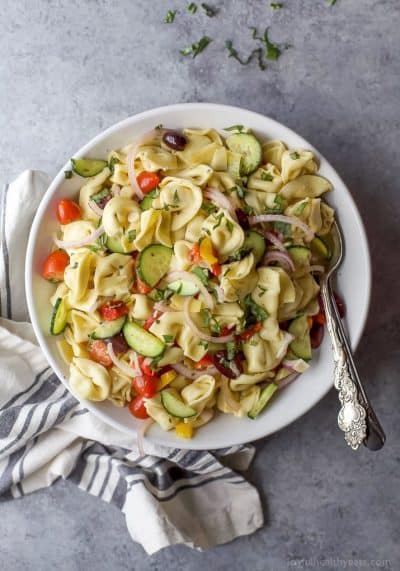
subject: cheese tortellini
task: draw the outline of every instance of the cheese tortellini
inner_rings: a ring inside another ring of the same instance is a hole
[[[127,407],[139,419],[147,417],[164,430],[175,429],[177,436],[192,437],[193,431],[211,421],[217,412],[255,419],[265,405],[268,391],[286,385],[310,366],[312,333],[323,323],[318,300],[320,277],[327,269],[333,246],[331,233],[335,212],[324,200],[334,185],[318,173],[318,160],[308,149],[290,148],[280,140],[259,141],[250,131],[238,125],[226,130],[187,128],[178,133],[159,126],[129,142],[124,148],[110,151],[107,161],[84,159],[74,162],[74,169],[81,168],[84,178],[74,210],[75,216],[59,226],[52,255],[63,259],[63,269],[47,276],[58,281],[50,301],[52,309],[50,332],[56,336],[60,355],[68,367],[70,388],[80,398],[99,402],[108,400],[118,407]]]

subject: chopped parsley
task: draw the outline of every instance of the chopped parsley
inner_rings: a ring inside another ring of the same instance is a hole
[[[164,20],[164,23],[169,24],[173,23],[174,21],[177,10],[168,10]]]
[[[66,179],[71,179],[73,175],[73,172],[71,170],[68,170],[64,171],[65,180]]]
[[[202,211],[203,210],[208,214],[212,214],[218,209],[211,203],[207,202],[203,202],[201,206]]]
[[[163,335],[163,336],[165,343],[173,343],[174,339],[175,338],[171,335],[168,335],[167,334]]]
[[[244,66],[249,64],[253,60],[254,56],[257,56],[259,68],[263,70],[266,68],[265,67],[262,61],[262,52],[261,48],[257,48],[252,51],[247,58],[243,59],[240,57],[237,51],[233,46],[232,40],[228,40],[225,42],[225,46],[228,51],[228,57],[233,58],[237,61]]]
[[[174,192],[173,196],[172,205],[174,206],[178,206],[180,202],[178,194],[178,190],[176,189]]]
[[[198,344],[199,345],[203,347],[207,350],[208,350],[208,346],[209,346],[208,342],[204,340],[200,340]]]
[[[293,151],[295,152],[290,153],[290,158],[293,160],[298,160],[300,157],[299,153],[297,151]]]
[[[207,309],[203,309],[201,312],[204,324],[205,327],[209,328],[212,332],[217,334],[218,336],[221,332],[221,327],[215,317],[211,316],[210,311]]]
[[[181,55],[186,56],[191,55],[193,59],[194,58],[204,50],[209,44],[212,40],[208,36],[204,36],[196,43],[194,43],[187,47],[180,50]]]
[[[227,343],[226,344],[226,348],[228,362],[234,359],[236,351],[236,344],[233,342],[229,342]]]
[[[328,0],[328,5],[331,7],[335,5],[336,4],[336,0]]]
[[[306,207],[309,201],[305,200],[301,202],[294,211],[293,214],[296,216],[300,216]]]
[[[283,4],[279,2],[271,2],[270,7],[274,10],[275,10],[283,8]]]
[[[236,192],[238,197],[241,199],[244,199],[246,192],[246,191],[242,186],[238,185],[235,186],[229,189],[228,190],[229,193]]]
[[[225,131],[231,132],[235,132],[240,133],[245,132],[248,130],[242,125],[237,124],[239,125],[235,125],[222,129]]]
[[[158,187],[155,188],[146,194],[146,196],[153,198],[157,198],[159,196],[160,192],[160,188]]]
[[[263,171],[261,173],[261,180],[265,181],[269,181],[269,182],[273,181],[273,177],[269,172]]]
[[[281,50],[278,45],[271,42],[269,38],[268,32],[268,28],[266,28],[262,37],[257,35],[257,29],[254,27],[252,27],[252,39],[260,41],[263,43],[265,51],[265,56],[267,60],[275,61],[279,58],[281,54]]]
[[[223,218],[224,218],[224,214],[222,211],[220,214],[216,215],[214,213],[214,218],[216,222],[212,228],[213,230],[220,226]]]
[[[226,219],[226,224],[227,230],[231,233],[232,233],[234,226],[234,224],[228,219]]]
[[[274,222],[274,229],[275,231],[280,233],[285,237],[291,237],[291,224],[283,222]]]
[[[246,248],[240,248],[233,254],[228,258],[228,263],[232,263],[233,262],[242,260],[245,257],[251,252],[251,250]]]
[[[277,194],[274,199],[274,205],[271,209],[271,207],[266,207],[265,212],[269,214],[279,214],[283,212],[284,208],[284,201],[282,197],[278,194]]]
[[[268,290],[268,289],[262,286],[259,285],[257,286],[261,293],[258,294],[258,297],[262,297]]]
[[[199,266],[196,266],[192,268],[191,272],[198,277],[202,284],[206,286],[208,285],[209,278],[208,274],[208,270],[204,268],[204,269]]]
[[[201,3],[201,6],[205,13],[208,17],[213,17],[217,14],[218,10],[217,9],[212,7],[205,3]]]
[[[264,321],[269,316],[266,310],[255,302],[250,293],[243,299],[244,306],[246,313],[246,325],[249,326],[254,324],[258,322]]]
[[[127,238],[129,242],[133,242],[135,240],[136,236],[136,230],[129,230],[127,234]]]
[[[112,157],[109,162],[109,165],[108,165],[112,175],[113,173],[114,175],[114,170],[115,164],[119,164],[120,162],[120,160],[116,157]]]
[[[188,6],[187,8],[188,12],[192,14],[196,13],[197,9],[197,4],[193,2],[191,2]]]

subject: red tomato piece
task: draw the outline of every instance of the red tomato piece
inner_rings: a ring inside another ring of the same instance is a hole
[[[92,340],[89,344],[89,355],[92,360],[106,367],[110,367],[113,363],[111,358],[108,353],[106,343],[101,340]]]
[[[144,398],[143,396],[139,395],[132,400],[129,405],[128,408],[132,415],[139,419],[147,419],[148,415],[145,407]]]
[[[42,274],[45,279],[54,282],[61,282],[64,278],[64,272],[69,263],[69,257],[67,253],[63,250],[56,250],[49,255],[45,261]]]
[[[146,375],[141,375],[143,376],[138,376],[134,378],[133,382],[133,386],[137,393],[142,396],[146,398],[150,398],[156,393],[158,384],[158,377]]]
[[[157,173],[144,171],[137,176],[137,182],[140,188],[144,194],[146,194],[157,187],[160,182],[160,178]]]
[[[81,212],[79,206],[74,202],[70,200],[64,199],[57,204],[57,217],[59,221],[62,225],[68,224],[74,221],[81,219]]]
[[[128,314],[129,310],[128,306],[124,302],[120,301],[113,301],[107,303],[100,307],[100,311],[102,318],[106,321],[111,321],[117,319],[122,316]]]
[[[211,265],[211,269],[212,273],[216,276],[218,276],[220,275],[222,270],[221,269],[221,265],[219,263],[215,263]]]
[[[253,335],[260,331],[262,327],[262,323],[256,323],[255,325],[244,331],[238,335],[239,339],[246,340],[250,339]]]
[[[193,363],[192,365],[194,369],[199,370],[206,368],[212,365],[213,365],[213,361],[212,357],[208,354],[205,354],[203,358],[198,361]]]
[[[194,264],[198,264],[202,259],[200,252],[200,246],[198,243],[194,244],[189,253],[189,257],[190,261]]]
[[[136,287],[137,293],[144,294],[145,294],[149,293],[152,289],[152,288],[148,286],[137,276],[136,279]]]
[[[146,357],[142,356],[138,356],[138,360],[139,366],[141,370],[144,374],[145,375],[152,377],[156,376],[155,372],[151,367],[146,360]]]

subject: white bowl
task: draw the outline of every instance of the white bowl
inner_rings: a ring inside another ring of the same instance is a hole
[[[365,231],[359,214],[349,191],[332,166],[303,138],[281,124],[267,117],[237,107],[203,103],[190,103],[163,107],[144,112],[114,125],[93,139],[76,153],[75,157],[103,158],[113,149],[118,149],[160,123],[171,128],[195,127],[200,128],[213,127],[219,129],[235,124],[242,124],[252,129],[264,139],[281,139],[290,146],[311,149],[320,160],[320,173],[333,183],[334,191],[329,194],[329,202],[336,210],[345,237],[346,255],[338,275],[338,289],[346,302],[347,310],[346,321],[353,349],[358,344],[366,320],[369,304],[371,281],[370,259]],[[314,354],[310,369],[278,396],[257,420],[241,419],[221,413],[210,423],[198,430],[191,441],[177,439],[173,432],[164,432],[157,426],[152,426],[147,437],[157,443],[183,448],[198,449],[215,449],[248,442],[267,436],[291,423],[317,403],[333,385],[333,363],[328,336],[326,334],[323,344]],[[55,287],[41,278],[41,272],[44,261],[50,251],[52,234],[58,226],[55,212],[57,202],[62,198],[75,198],[83,179],[77,176],[65,181],[64,171],[70,168],[69,161],[54,179],[43,198],[31,228],[26,261],[26,293],[31,320],[40,345],[48,361],[62,382],[68,387],[68,368],[59,355],[56,345],[56,339],[48,334],[51,310],[49,299]],[[98,403],[83,401],[84,405],[105,422],[129,434],[134,434],[139,422],[125,409],[117,408],[108,402]]]

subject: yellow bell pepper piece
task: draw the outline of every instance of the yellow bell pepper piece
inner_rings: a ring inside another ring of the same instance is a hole
[[[183,423],[185,422],[181,422],[177,424],[175,428],[176,436],[181,437],[179,438],[191,439],[193,435],[193,427],[191,424]]]
[[[218,263],[218,259],[215,255],[213,249],[212,243],[210,237],[206,237],[201,241],[200,246],[200,254],[204,261],[211,265]]]
[[[158,387],[157,386],[158,391],[162,390],[164,388],[169,384],[175,379],[177,375],[175,371],[171,370],[170,370],[161,375],[161,376],[159,380]]]

